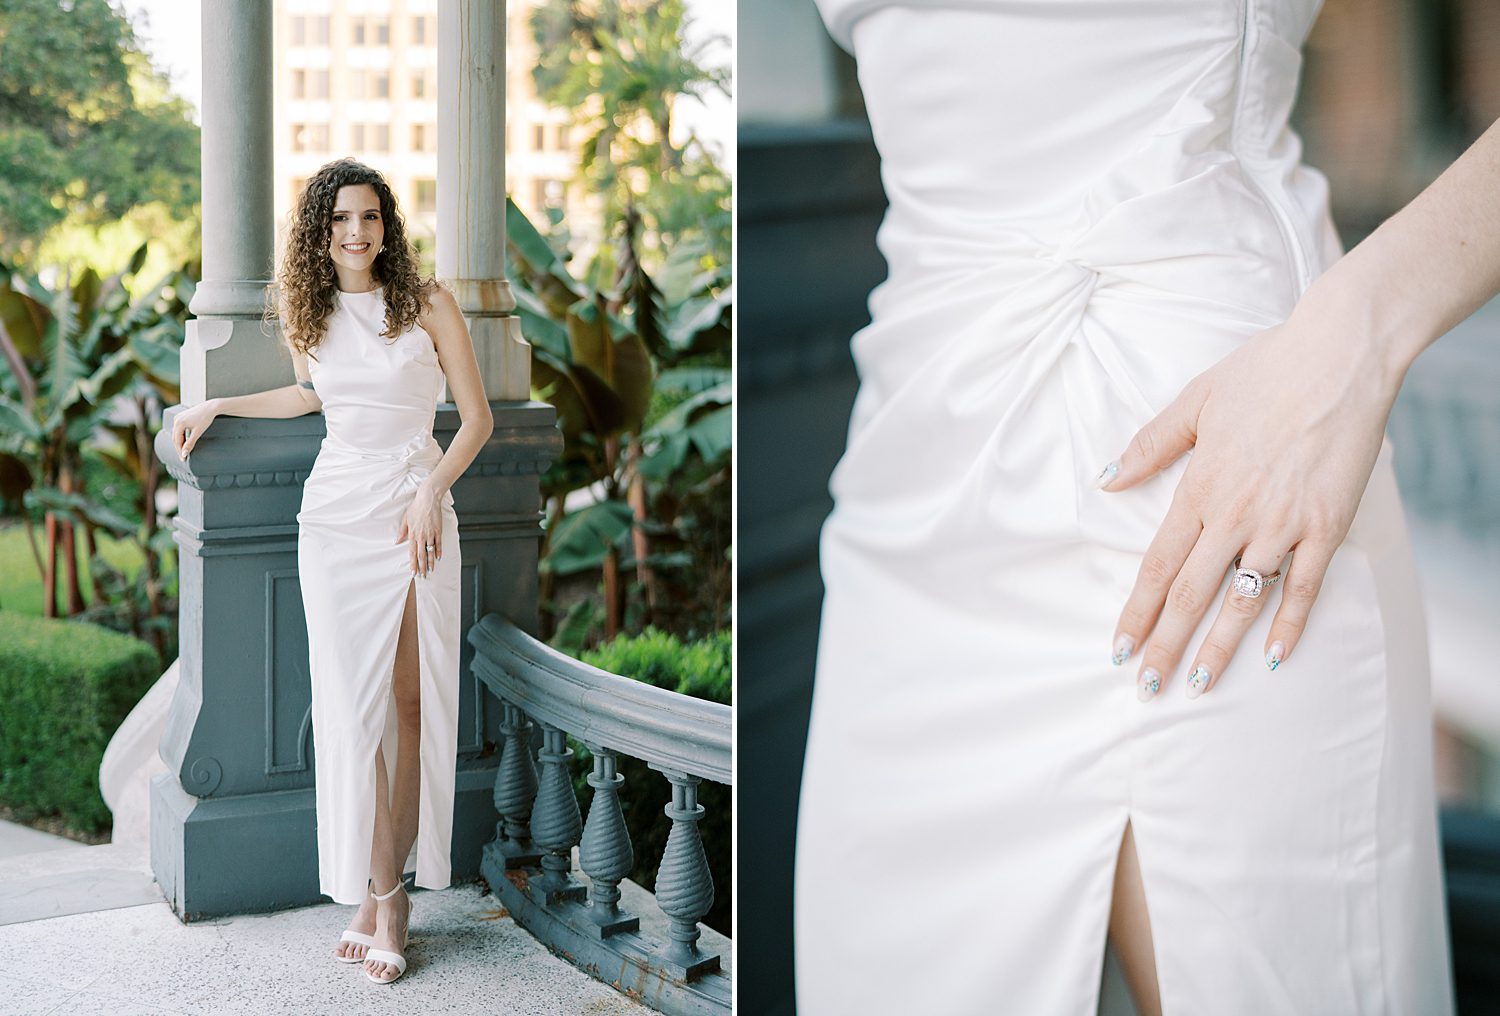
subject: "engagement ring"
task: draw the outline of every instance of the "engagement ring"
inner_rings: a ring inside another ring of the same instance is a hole
[[[1263,590],[1281,579],[1281,574],[1279,570],[1270,575],[1264,576],[1259,572],[1253,569],[1240,567],[1241,556],[1237,555],[1233,563],[1236,571],[1232,584],[1233,591],[1248,598],[1255,598],[1261,595]]]

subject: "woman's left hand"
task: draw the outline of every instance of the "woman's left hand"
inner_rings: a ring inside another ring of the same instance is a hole
[[[440,499],[423,486],[417,490],[403,517],[395,543],[408,541],[412,573],[425,577],[435,567],[442,555],[442,520]]]
[[[1385,368],[1371,341],[1341,324],[1336,315],[1304,300],[1288,320],[1256,335],[1192,380],[1172,403],[1134,436],[1121,458],[1101,471],[1099,485],[1111,492],[1127,489],[1153,476],[1188,451],[1194,449],[1160,529],[1147,550],[1116,629],[1114,663],[1121,664],[1149,633],[1137,681],[1139,699],[1150,700],[1181,660],[1189,641],[1237,554],[1242,566],[1271,576],[1291,549],[1295,551],[1280,583],[1282,595],[1267,638],[1266,665],[1274,670],[1295,648],[1334,552],[1347,534],[1377,458],[1401,378]],[[1213,687],[1268,598],[1242,596],[1231,587],[1189,669],[1186,696],[1192,698]]]

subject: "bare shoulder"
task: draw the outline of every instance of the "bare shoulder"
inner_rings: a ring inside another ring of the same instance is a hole
[[[447,286],[433,279],[419,290],[420,317],[425,320],[435,318],[439,319],[455,315],[461,315],[455,296]]]

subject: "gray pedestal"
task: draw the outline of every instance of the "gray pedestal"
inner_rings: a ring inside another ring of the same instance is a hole
[[[158,751],[170,770],[151,787],[151,867],[168,900],[183,920],[319,903],[314,814],[314,776],[306,634],[296,567],[297,514],[303,480],[312,466],[325,426],[320,413],[281,421],[221,416],[183,464],[169,440],[175,407],[168,409],[156,452],[179,482],[180,504],[176,525],[180,570],[180,680]],[[491,402],[495,425],[491,440],[452,489],[460,527],[465,627],[494,610],[535,631],[540,520],[539,475],[562,449],[552,406],[537,402]],[[451,860],[454,881],[478,877],[483,843],[492,838],[497,816],[491,798],[501,742],[501,711],[469,669],[473,648],[462,641],[457,783]],[[460,421],[453,406],[440,406],[433,433],[445,448]]]

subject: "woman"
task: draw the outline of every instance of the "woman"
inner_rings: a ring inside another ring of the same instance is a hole
[[[855,57],[890,204],[876,238],[890,273],[870,296],[871,322],[851,340],[861,382],[819,549],[826,589],[799,814],[794,885],[798,1013],[1094,1014],[1106,939],[1112,940],[1139,1012],[1172,1014],[1451,1013],[1452,1004],[1432,773],[1428,676],[1421,601],[1383,427],[1407,365],[1422,348],[1500,289],[1500,127],[1492,129],[1427,193],[1342,259],[1323,176],[1300,162],[1300,140],[1286,125],[1317,0],[1189,0],[1092,4],[1066,0],[817,0],[832,37]],[[1242,639],[1268,654],[1235,654]]]
[[[339,903],[361,905],[334,952],[344,962],[362,962],[370,980],[388,984],[404,972],[410,905],[402,880],[407,856],[416,843],[415,885],[439,890],[450,884],[449,860],[456,761],[460,617],[458,525],[450,490],[492,432],[492,420],[467,327],[451,291],[421,277],[394,195],[380,172],[347,157],[327,164],[309,180],[292,214],[271,315],[279,316],[297,383],[256,394],[208,399],[176,416],[173,436],[180,455],[187,456],[217,415],[285,418],[322,410],[328,429],[304,488],[299,521],[298,564],[309,641],[320,889]],[[445,453],[431,435],[435,408],[446,378],[462,422]]]

